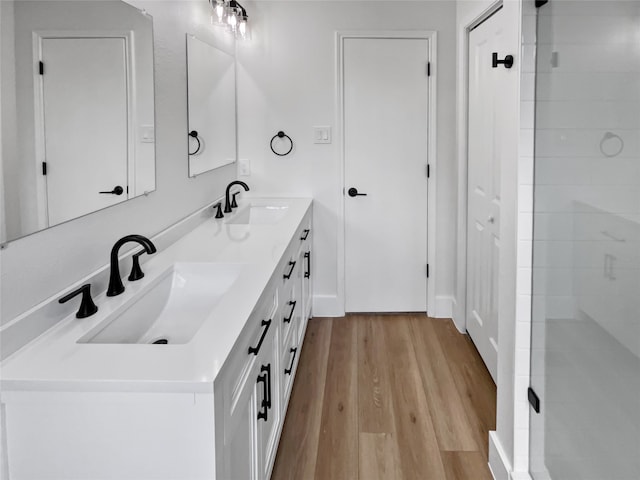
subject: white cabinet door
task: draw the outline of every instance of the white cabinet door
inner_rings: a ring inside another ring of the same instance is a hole
[[[225,415],[224,421],[223,472],[222,480],[233,480],[237,479],[258,480],[258,474],[257,455],[258,451],[257,440],[257,416],[260,408],[259,404],[263,390],[261,384],[257,379],[258,365],[254,363],[251,371],[240,388],[240,392],[237,398],[237,404],[230,414]]]
[[[301,267],[299,271],[297,285],[297,299],[300,305],[297,316],[296,331],[296,343],[301,343],[306,328],[306,324],[310,311],[310,290],[309,292],[310,281],[311,251],[308,249],[309,245],[306,241],[301,247],[298,259]]]
[[[278,351],[280,346],[278,336],[280,330],[276,328],[266,338],[263,345],[258,363],[258,381],[257,404],[258,408],[257,423],[258,473],[259,480],[267,480],[270,476],[278,444],[281,419],[281,395],[280,388],[281,372]]]

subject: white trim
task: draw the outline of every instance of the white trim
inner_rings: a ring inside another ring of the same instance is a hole
[[[503,0],[497,0],[479,14],[472,14],[463,19],[461,26],[457,33],[458,57],[457,72],[457,133],[458,193],[458,220],[457,229],[458,233],[457,272],[457,290],[456,294],[457,308],[453,319],[459,331],[466,331],[466,324],[467,244],[467,220],[468,154],[467,150],[468,136],[468,89],[469,35],[470,30],[486,19],[503,6]]]
[[[489,467],[495,480],[510,480],[510,473],[512,469],[507,456],[495,431],[489,431]]]
[[[344,40],[348,38],[371,38],[426,39],[428,43],[427,61],[431,63],[431,75],[427,77],[428,95],[427,142],[428,148],[427,161],[430,166],[430,176],[427,193],[427,260],[430,271],[430,276],[427,280],[427,314],[438,315],[438,304],[436,298],[437,272],[436,223],[438,207],[437,202],[437,80],[438,73],[437,54],[437,31],[336,31],[335,42],[337,64],[336,73],[336,142],[338,146],[340,171],[340,183],[343,188],[343,193],[340,199],[338,218],[337,252],[338,262],[337,274],[338,310],[344,314],[345,308],[345,207],[344,198],[345,164],[344,145],[343,52]]]
[[[313,295],[312,302],[313,317],[341,317],[345,314],[343,305],[338,295]]]
[[[435,301],[435,308],[430,315],[435,318],[452,318],[454,309],[455,301],[453,297],[448,295],[437,295]]]
[[[513,472],[511,476],[511,480],[533,480],[529,473],[527,472]]]

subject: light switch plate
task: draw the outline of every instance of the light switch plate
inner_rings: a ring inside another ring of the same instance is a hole
[[[314,126],[314,144],[329,144],[332,142],[331,137],[331,126]]]

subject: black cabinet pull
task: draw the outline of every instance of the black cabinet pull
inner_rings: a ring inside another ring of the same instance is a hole
[[[284,373],[290,375],[291,375],[293,368],[297,351],[297,346],[296,348],[292,348],[290,349],[290,353],[294,353],[293,354],[291,361],[290,368],[284,370]]]
[[[304,275],[305,278],[310,278],[311,270],[311,264],[310,255],[310,251],[306,252],[305,251],[304,258],[306,259],[307,263],[307,267],[305,272]]]
[[[289,264],[290,268],[289,272],[284,274],[283,277],[285,279],[289,279],[291,276],[295,267],[296,261],[289,261]]]
[[[265,400],[265,403],[268,409],[271,409],[272,405],[271,386],[271,364],[266,365],[268,366],[261,366],[261,371],[262,371],[266,372],[267,378],[267,396]]]
[[[259,341],[256,347],[249,346],[248,350],[248,354],[252,354],[257,355],[265,338],[272,321],[271,319],[267,320],[262,320],[261,325],[264,329],[261,336]]]
[[[288,317],[284,318],[283,321],[285,323],[290,323],[291,319],[292,319],[293,315],[296,305],[297,301],[290,301],[287,303],[291,306],[291,310]]]
[[[307,239],[310,232],[310,229],[306,229],[303,231],[303,235],[299,239],[303,241]]]
[[[257,419],[260,420],[268,421],[268,409],[271,408],[271,389],[270,385],[271,381],[270,374],[270,364],[266,366],[262,365],[261,368],[261,373],[257,379],[257,383],[263,383],[263,398],[261,402],[261,411],[258,412]]]

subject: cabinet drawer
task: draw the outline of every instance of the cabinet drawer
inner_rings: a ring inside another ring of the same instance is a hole
[[[221,386],[226,411],[228,415],[233,415],[238,404],[242,402],[243,387],[251,374],[256,360],[265,348],[276,329],[276,312],[278,304],[277,290],[268,293],[259,303],[260,307],[253,312],[244,328],[225,365]]]
[[[281,363],[282,375],[283,400],[282,404],[285,409],[290,395],[297,366],[299,360],[300,350],[300,346],[296,335],[292,334],[284,343],[284,347],[281,352]]]
[[[298,313],[301,309],[300,302],[297,297],[297,290],[295,284],[289,289],[287,291],[288,295],[284,297],[278,317],[280,318],[282,334],[283,343],[291,331],[296,329]]]

